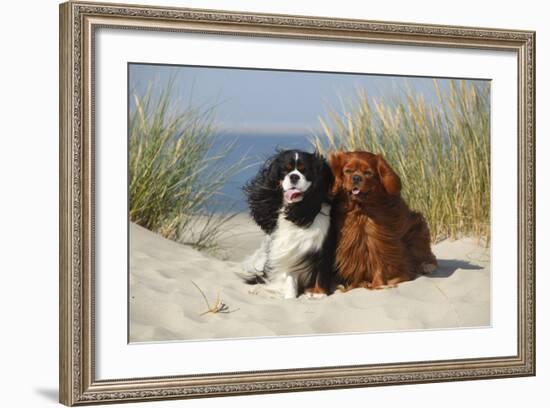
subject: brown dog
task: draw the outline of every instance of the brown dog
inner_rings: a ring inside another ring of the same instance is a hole
[[[339,277],[345,284],[346,289],[361,287],[377,289],[395,285],[401,282],[413,279],[419,273],[432,273],[438,265],[430,247],[430,234],[426,221],[420,213],[411,211],[400,196],[401,182],[398,176],[381,156],[366,152],[337,152],[330,156],[330,165],[335,178],[333,190],[334,202],[334,219],[337,233],[336,265]]]

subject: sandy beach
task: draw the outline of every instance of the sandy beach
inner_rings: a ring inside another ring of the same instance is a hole
[[[240,262],[260,245],[263,234],[246,214],[239,214],[224,226],[225,233],[220,240],[222,260],[169,240],[134,224],[130,224],[130,342],[136,342],[315,334],[431,329],[490,326],[490,263],[489,249],[470,238],[439,243],[432,248],[440,265],[434,274],[401,284],[396,288],[375,291],[356,289],[343,293],[338,292],[322,299],[309,299],[304,296],[290,300],[276,299],[249,293],[251,286],[243,284],[235,274],[240,270]],[[207,309],[205,301],[193,282],[202,290],[212,305],[218,296],[231,313],[203,314]]]

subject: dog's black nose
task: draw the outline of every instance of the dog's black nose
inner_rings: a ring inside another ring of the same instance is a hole
[[[289,178],[290,178],[291,183],[294,184],[298,183],[298,182],[300,178],[300,176],[296,174],[290,174]]]
[[[353,175],[352,180],[354,184],[358,184],[362,180],[361,176],[357,175]]]

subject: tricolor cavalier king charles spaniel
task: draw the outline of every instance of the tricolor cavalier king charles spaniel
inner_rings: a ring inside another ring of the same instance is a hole
[[[330,165],[335,178],[332,194],[334,198],[333,220],[337,233],[336,263],[337,273],[345,288],[365,287],[375,289],[396,285],[401,282],[413,279],[416,275],[433,272],[438,264],[430,248],[430,233],[426,222],[422,214],[410,210],[401,196],[401,182],[399,177],[382,156],[366,152],[336,152],[329,157]]]
[[[259,249],[244,262],[242,278],[249,284],[257,284],[253,292],[266,292],[277,297],[294,298],[304,293],[310,297],[320,297],[333,291],[334,271],[335,234],[331,221],[329,193],[333,182],[332,172],[325,159],[317,153],[309,153],[297,150],[286,150],[277,153],[265,162],[255,177],[247,183],[244,189],[252,217],[266,235]]]

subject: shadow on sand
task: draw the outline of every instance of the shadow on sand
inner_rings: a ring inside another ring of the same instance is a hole
[[[436,271],[426,276],[430,278],[447,278],[451,276],[455,271],[459,269],[470,270],[479,270],[483,269],[482,267],[464,260],[448,259],[437,259],[438,267]]]

